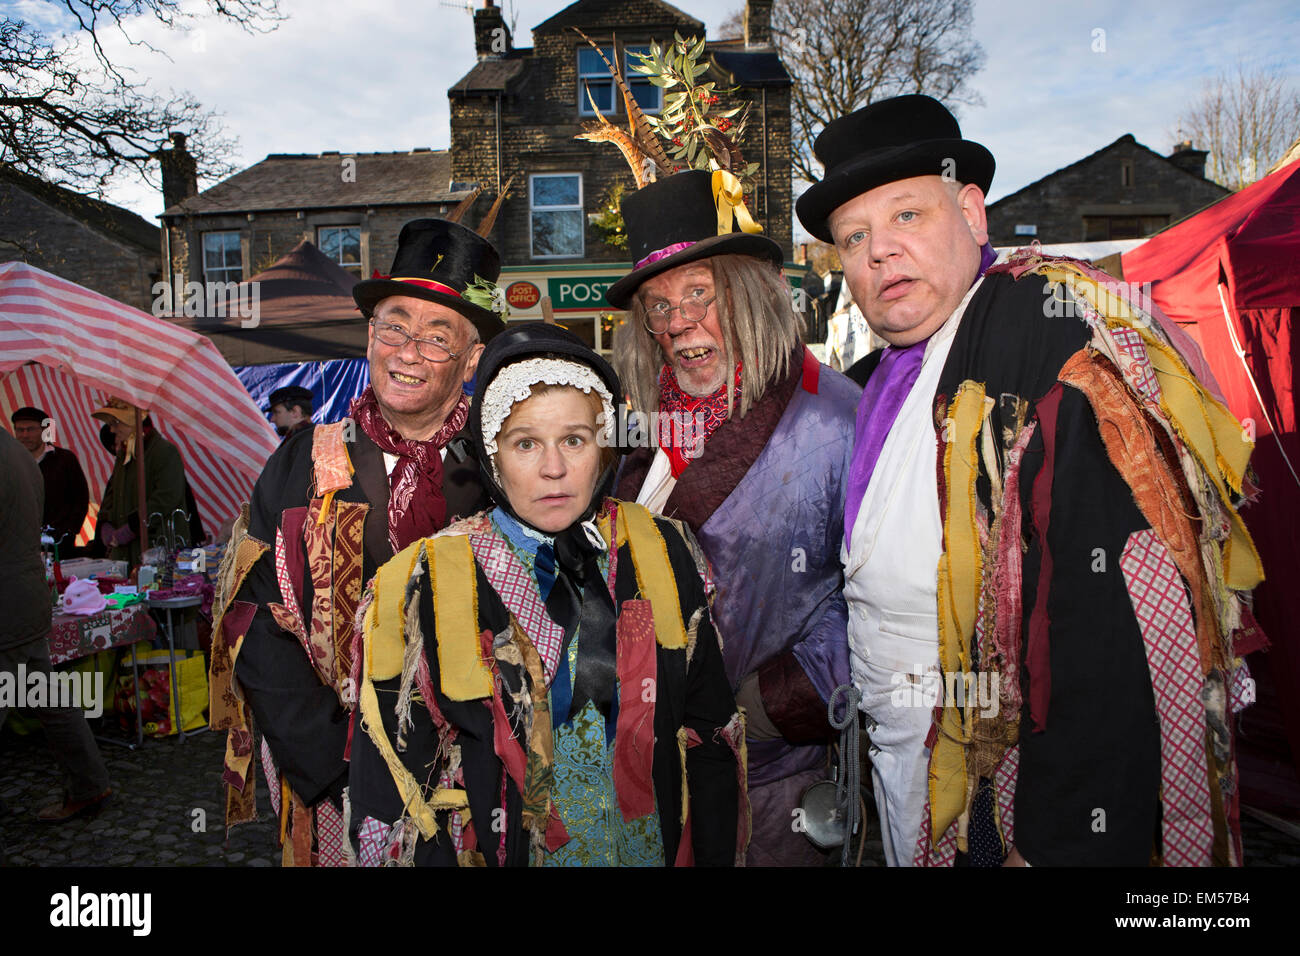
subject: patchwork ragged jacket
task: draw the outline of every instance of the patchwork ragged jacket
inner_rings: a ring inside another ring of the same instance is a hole
[[[840,559],[845,493],[854,435],[854,415],[862,389],[800,348],[785,379],[772,384],[743,419],[731,417],[713,432],[700,455],[682,473],[662,509],[666,516],[683,521],[696,535],[720,589],[712,611],[724,643],[724,662],[733,688],[757,671],[764,710],[783,738],[750,743],[750,783],[759,787],[825,765],[826,743],[831,735],[826,706],[836,686],[849,682],[847,615]],[[654,452],[643,448],[629,455],[619,475],[615,496],[634,501],[644,483]]]
[[[389,481],[381,450],[357,427],[346,421],[291,433],[271,457],[255,487],[246,524],[241,521],[229,545],[219,578],[210,675],[210,726],[228,733],[224,770],[227,827],[256,818],[254,759],[259,756],[271,791],[271,804],[280,818],[285,865],[343,865],[342,793],[347,779],[345,752],[356,691],[351,680],[353,627],[364,584],[392,554],[388,526]],[[473,458],[461,463],[449,450],[444,459],[443,486],[450,521],[479,510],[486,505]],[[254,726],[264,737],[260,755],[254,755]]]
[[[570,839],[553,795],[555,746],[550,693],[564,647],[565,631],[548,616],[534,579],[484,513],[404,549],[380,570],[362,601],[362,645],[358,651],[359,727],[352,740],[348,812],[352,851],[361,865],[535,865]],[[743,722],[725,677],[720,648],[709,612],[707,565],[688,532],[636,505],[605,500],[597,523],[609,550],[607,580],[616,608],[617,715],[613,741],[613,783],[623,821],[657,812],[666,863],[728,866],[743,859],[748,836]]]
[[[972,864],[998,864],[1014,846],[1031,865],[1239,865],[1241,861],[1232,717],[1251,697],[1243,655],[1264,644],[1246,602],[1264,570],[1238,512],[1252,446],[1241,426],[1189,367],[1205,367],[1184,335],[1142,297],[1082,263],[1021,253],[989,272],[963,314],[933,400],[943,550],[938,572],[940,668],[947,674],[986,673],[1000,695],[996,709],[946,681],[930,734],[929,795],[915,856],[916,865],[950,865],[960,850]]]

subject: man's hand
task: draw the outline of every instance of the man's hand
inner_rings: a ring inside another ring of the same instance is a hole
[[[1013,846],[1012,850],[1002,865],[1005,867],[1028,867],[1029,865],[1020,853],[1018,849]]]

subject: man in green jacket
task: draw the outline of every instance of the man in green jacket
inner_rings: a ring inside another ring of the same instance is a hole
[[[135,453],[135,409],[118,399],[114,399],[93,413],[94,417],[109,424],[114,433],[118,448],[115,464],[104,493],[99,514],[99,532],[110,560],[126,560],[131,567],[140,563],[140,510],[138,504],[138,457]],[[145,518],[151,539],[158,544],[176,510],[186,511],[185,478],[183,462],[179,450],[155,431],[146,411],[144,415],[143,436],[145,471]],[[176,526],[188,535],[188,518]],[[161,521],[150,516],[161,514]]]

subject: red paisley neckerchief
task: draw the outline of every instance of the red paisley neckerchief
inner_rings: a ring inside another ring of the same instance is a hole
[[[351,403],[350,414],[363,431],[383,451],[399,457],[389,477],[390,495],[388,506],[389,539],[394,551],[399,551],[417,539],[431,535],[446,524],[447,507],[442,488],[442,462],[440,451],[465,425],[469,409],[468,397],[463,394],[443,425],[433,437],[424,441],[409,440],[400,436],[382,416],[372,386],[368,386],[361,396]]]
[[[669,458],[674,479],[679,478],[689,463],[698,456],[697,446],[703,444],[718,426],[726,421],[728,413],[727,389],[725,384],[709,396],[697,398],[689,395],[680,388],[670,365],[665,364],[660,377],[659,411],[673,416],[669,428],[661,420],[656,437],[659,446]],[[734,385],[735,403],[738,408],[741,394],[741,365],[737,362]],[[683,416],[693,424],[684,430],[685,443],[674,440],[674,436],[684,434],[675,427],[675,422],[684,420],[677,416]],[[702,431],[695,429],[693,423],[697,412],[703,412]]]

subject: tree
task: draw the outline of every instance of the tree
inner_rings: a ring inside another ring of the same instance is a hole
[[[1234,75],[1226,71],[1205,83],[1201,96],[1182,115],[1179,122],[1182,136],[1190,138],[1194,146],[1209,150],[1207,177],[1230,189],[1238,190],[1262,177],[1273,163],[1284,154],[1300,130],[1300,92],[1282,72],[1262,67],[1250,67],[1239,61]]]
[[[810,183],[818,180],[820,167],[812,153],[812,143],[827,123],[876,100],[906,93],[927,93],[950,107],[982,104],[981,98],[969,86],[969,80],[983,65],[986,56],[981,46],[971,38],[971,0],[775,0],[772,16],[773,41],[795,82],[792,94],[792,161],[796,177]]]
[[[57,184],[74,187],[102,196],[109,179],[131,171],[156,184],[151,164],[173,130],[187,131],[194,143],[198,174],[207,179],[234,171],[228,159],[234,141],[224,136],[219,120],[187,94],[158,95],[149,91],[133,71],[113,61],[104,44],[110,32],[119,32],[131,45],[166,55],[127,32],[134,19],[152,17],[169,29],[180,29],[197,19],[195,5],[176,0],[61,0],[42,4],[42,12],[62,20],[67,29],[52,37],[19,16],[24,8],[9,6],[0,18],[0,163]],[[283,19],[276,0],[203,0],[205,12],[254,32],[269,32]]]

